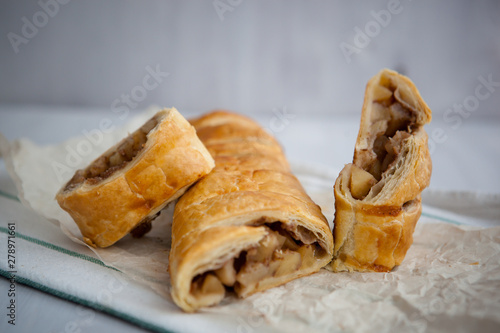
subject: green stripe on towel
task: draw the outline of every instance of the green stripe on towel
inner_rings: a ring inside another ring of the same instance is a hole
[[[456,225],[464,225],[464,224],[450,219],[435,215],[424,212],[423,211],[421,215],[427,217],[436,219],[441,221],[450,223]]]
[[[115,270],[120,272],[119,270],[113,267],[109,266],[105,264],[100,260],[90,256],[78,253],[47,242],[16,232],[16,237],[23,239],[30,242],[47,248],[64,254],[84,260],[94,263],[107,268]],[[0,231],[8,235],[8,229],[4,227],[0,227]]]
[[[18,276],[15,276],[15,281],[27,286],[34,288],[58,297],[72,302],[77,303],[102,312],[106,313],[124,320],[143,328],[157,332],[164,333],[173,333],[173,332],[142,320],[138,318],[114,309],[95,302],[84,299],[40,284],[29,279]],[[0,275],[8,279],[11,279],[11,273],[0,268]]]
[[[1,190],[0,191],[0,196],[2,196],[6,198],[20,202],[20,200],[17,196],[4,192]]]

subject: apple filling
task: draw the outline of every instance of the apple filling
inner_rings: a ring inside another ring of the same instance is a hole
[[[133,238],[140,238],[150,231],[151,231],[152,227],[152,221],[157,218],[160,214],[160,212],[157,213],[146,217],[137,225],[133,228],[130,232]]]
[[[90,184],[94,185],[109,177],[117,171],[125,167],[144,147],[147,141],[147,136],[151,130],[155,128],[160,121],[160,116],[155,116],[138,129],[102,155],[94,161],[85,169],[81,170],[77,170],[75,174],[65,187],[65,191],[69,191],[77,187],[85,181]]]
[[[269,233],[260,241],[258,245],[241,252],[235,257],[228,260],[219,267],[199,275],[194,278],[191,285],[191,294],[201,303],[205,305],[217,304],[224,298],[226,291],[234,291],[239,297],[245,297],[259,290],[259,285],[270,279],[288,281],[285,277],[293,275],[299,270],[314,266],[319,258],[323,258],[327,253],[317,242],[313,241],[308,233],[295,230],[285,230],[280,223],[276,222],[264,226]],[[291,234],[300,239],[295,239]]]
[[[396,162],[400,153],[405,140],[410,137],[415,125],[416,121],[415,113],[410,105],[405,102],[398,91],[388,82],[384,85],[377,85],[372,92],[373,97],[369,138],[372,144],[371,149],[359,152],[359,158],[355,159],[355,164],[352,168],[350,183],[351,193],[354,198],[361,200],[367,196],[371,188],[381,180],[384,173],[392,167]]]

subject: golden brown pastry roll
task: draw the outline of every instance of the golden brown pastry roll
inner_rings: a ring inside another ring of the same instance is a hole
[[[191,122],[195,127],[200,138],[215,159],[216,167],[212,172],[188,190],[179,200],[175,207],[172,231],[172,246],[169,259],[169,268],[172,285],[172,295],[176,304],[188,312],[219,303],[228,291],[243,297],[316,272],[330,261],[333,248],[333,238],[328,224],[319,207],[308,196],[297,179],[292,173],[280,146],[272,136],[250,119],[233,113],[218,111],[206,115]]]
[[[105,247],[110,246],[130,232],[135,236],[140,236],[149,230],[151,220],[170,202],[182,195],[188,187],[211,171],[215,165],[213,159],[197,136],[195,130],[176,108],[160,111],[140,128],[96,159],[85,170],[78,170],[70,181],[57,193],[56,198],[60,206],[69,213],[79,227],[85,242],[92,246]]]
[[[416,87],[408,78],[393,71],[384,69],[368,82],[362,111],[360,128],[355,147],[353,163],[345,166],[338,177],[334,186],[335,204],[334,237],[335,241],[334,258],[330,268],[334,271],[389,271],[396,265],[401,263],[413,241],[413,231],[421,213],[421,191],[429,185],[432,167],[428,146],[428,137],[422,126],[431,121],[431,111],[421,97]]]

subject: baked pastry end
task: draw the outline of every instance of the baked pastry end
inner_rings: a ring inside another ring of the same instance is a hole
[[[331,261],[333,249],[333,237],[327,221],[320,209],[307,194],[296,177],[292,174],[285,156],[278,142],[258,124],[246,117],[233,113],[218,111],[212,112],[192,121],[200,138],[215,159],[217,165],[212,172],[194,185],[176,204],[172,227],[172,247],[169,258],[169,269],[172,285],[172,296],[175,303],[185,311],[192,312],[200,308],[217,304],[230,292],[242,298],[283,284],[300,277],[315,273]]]
[[[56,195],[56,199],[61,207],[69,213],[78,226],[86,243],[92,246],[105,247],[110,246],[130,232],[136,237],[140,237],[150,229],[150,223],[168,203],[176,199],[186,191],[188,187],[211,171],[216,163],[198,138],[194,129],[175,108],[160,111],[137,130],[108,150],[95,160],[85,169],[76,171],[72,179],[65,184]]]
[[[393,71],[385,69],[370,80],[367,85],[361,118],[359,133],[356,142],[353,163],[346,165],[339,175],[334,186],[335,204],[336,209],[333,232],[335,241],[334,258],[329,268],[334,271],[389,271],[395,266],[400,264],[413,241],[412,234],[421,213],[421,204],[420,193],[429,185],[432,169],[432,164],[428,146],[428,138],[423,126],[431,121],[431,111],[421,97],[416,87],[408,78]]]

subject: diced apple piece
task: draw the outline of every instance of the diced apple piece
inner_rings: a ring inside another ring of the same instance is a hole
[[[405,108],[410,111],[414,113],[416,113],[418,108],[413,104],[415,100],[414,98],[410,97],[412,94],[409,89],[405,89],[399,88],[394,92],[394,96],[397,101]]]
[[[386,124],[386,121],[390,116],[389,108],[379,103],[376,102],[372,104],[371,121],[374,123],[381,121]],[[381,132],[382,134],[385,130],[385,127]]]
[[[259,242],[259,246],[252,249],[248,250],[246,258],[247,262],[262,262],[270,260],[275,249],[277,249],[279,245],[279,242],[275,232],[270,232]]]
[[[277,231],[273,231],[273,232],[276,236],[278,241],[278,247],[276,248],[283,248],[283,246],[287,240],[287,238],[283,235],[282,235],[278,232]]]
[[[372,186],[376,184],[377,182],[373,175],[355,165],[352,165],[351,172],[351,193],[354,198],[360,200],[364,198],[369,192]]]
[[[193,285],[193,289],[192,293],[194,297],[196,297],[202,306],[207,306],[219,303],[224,298],[225,294],[225,289],[221,282],[215,275],[211,274],[207,274],[201,281],[196,281]]]
[[[314,255],[315,253],[314,245],[310,244],[306,245],[303,245],[296,251],[301,255],[302,261],[301,267],[306,268],[304,267],[309,267],[313,266],[316,262],[317,260]]]
[[[294,273],[296,271],[300,268],[302,261],[301,255],[297,251],[285,250],[280,249],[275,252],[273,258],[273,262],[279,262],[279,266],[273,276],[282,276]]]
[[[93,175],[98,175],[104,172],[108,167],[108,165],[105,157],[101,156],[90,166],[90,174],[91,178]]]
[[[269,271],[270,267],[262,263],[247,263],[238,273],[236,277],[236,281],[238,281],[241,285],[245,286],[254,285],[259,281],[269,275]]]
[[[217,277],[212,274],[208,274],[205,278],[201,288],[201,292],[205,294],[224,294],[225,290],[219,279],[217,279]]]
[[[133,147],[134,141],[133,137],[129,136],[118,146],[117,151],[120,155],[122,155],[124,160],[129,161],[133,158],[133,152],[134,154]]]
[[[383,118],[384,119],[378,120],[373,122],[370,129],[371,133],[377,137],[386,133],[387,127],[387,123],[388,125],[387,119]]]
[[[272,231],[272,232],[278,241],[278,246],[275,248],[290,248],[294,249],[298,248],[294,240],[288,232],[285,232],[281,233],[278,231]]]
[[[392,95],[393,94],[391,90],[381,85],[375,85],[372,92],[372,97],[374,101],[379,102],[390,98]]]
[[[117,152],[116,152],[112,155],[110,156],[109,161],[110,166],[116,166],[121,164],[124,160],[122,156]]]
[[[287,233],[286,233],[284,237],[285,237],[285,241],[282,247],[280,248],[284,249],[297,250],[299,247],[295,241],[292,237],[292,236]]]
[[[222,267],[216,270],[215,269],[215,274],[223,284],[230,287],[233,286],[236,281],[236,271],[234,267],[234,258],[225,263]]]
[[[279,232],[275,231],[273,232],[276,237],[278,241],[278,246],[275,248],[286,249],[296,250],[300,247],[299,246],[288,232],[283,233],[285,234],[280,234]]]

